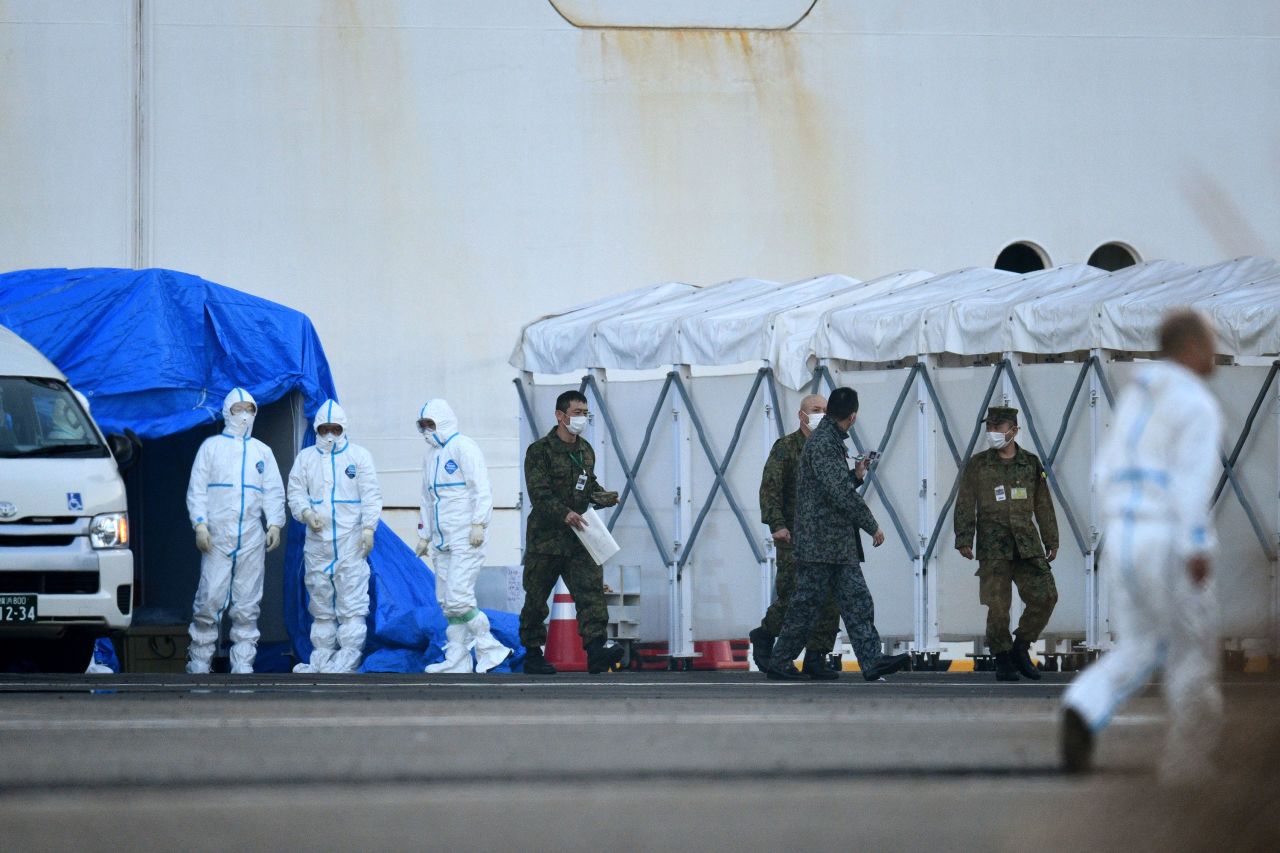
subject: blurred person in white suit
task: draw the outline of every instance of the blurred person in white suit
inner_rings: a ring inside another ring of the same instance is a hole
[[[1214,331],[1208,320],[1191,310],[1168,313],[1159,329],[1162,360],[1143,367],[1118,399],[1113,426],[1095,467],[1096,486],[1107,522],[1102,557],[1111,585],[1118,638],[1115,647],[1073,681],[1063,698],[1062,757],[1064,770],[1079,773],[1090,769],[1095,737],[1155,672],[1160,670],[1170,721],[1159,777],[1166,784],[1192,783],[1211,774],[1210,754],[1217,740],[1221,717],[1219,611],[1211,560],[1217,542],[1210,516],[1212,491],[1221,471],[1222,413],[1205,382],[1215,367]]]

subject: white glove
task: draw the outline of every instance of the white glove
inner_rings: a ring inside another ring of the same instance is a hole
[[[270,552],[280,545],[280,527],[272,525],[267,528],[266,535],[266,551]]]
[[[427,539],[419,538],[415,546],[415,555],[419,557],[423,557],[427,555],[430,547],[430,541]]]
[[[195,528],[195,543],[198,550],[203,553],[209,553],[212,548],[211,537],[206,523],[198,523]]]
[[[474,524],[470,525],[469,543],[472,548],[477,548],[484,544],[485,538],[485,527],[481,524]]]
[[[308,509],[303,511],[302,520],[312,531],[317,532],[321,531],[323,527],[323,522],[319,515],[312,510]]]
[[[374,545],[375,531],[372,529],[362,529],[361,538],[361,558],[367,557],[369,553],[373,550]]]

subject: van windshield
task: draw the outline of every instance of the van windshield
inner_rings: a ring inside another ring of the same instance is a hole
[[[87,414],[70,388],[57,380],[28,377],[0,376],[0,458],[57,457],[84,458],[109,456],[110,452]]]

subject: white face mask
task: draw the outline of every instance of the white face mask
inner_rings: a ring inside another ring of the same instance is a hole
[[[425,441],[430,444],[434,443],[433,439],[435,435],[435,431],[427,428],[419,427],[419,431],[424,440]]]
[[[233,414],[228,417],[225,423],[226,431],[238,438],[250,436],[254,421],[255,416],[246,412],[242,412],[237,414]]]
[[[815,430],[824,417],[824,414],[819,412],[814,412],[807,415],[807,424],[810,431]]]
[[[986,434],[989,446],[993,449],[998,450],[1006,446],[1007,442],[1006,436],[1004,433],[996,431],[988,431]]]
[[[566,428],[572,435],[581,435],[586,429],[588,422],[588,416],[577,416],[570,417]]]
[[[316,442],[316,447],[322,452],[328,453],[332,451],[339,437],[332,435],[317,435]]]

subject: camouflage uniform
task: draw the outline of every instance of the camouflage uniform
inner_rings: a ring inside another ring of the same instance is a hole
[[[579,633],[585,645],[595,639],[604,639],[607,632],[607,609],[604,601],[602,568],[594,562],[565,519],[570,510],[583,514],[591,503],[591,498],[602,491],[594,473],[595,456],[592,446],[580,435],[573,444],[563,442],[553,430],[529,446],[525,454],[524,467],[530,511],[527,521],[523,579],[525,601],[520,614],[520,639],[525,648],[545,645],[547,633],[548,600],[558,577],[563,577],[576,606]],[[581,490],[577,485],[585,474]]]
[[[1009,614],[1014,583],[1025,606],[1017,630],[1017,639],[1027,644],[1035,642],[1050,618],[1059,596],[1045,553],[1058,547],[1057,522],[1046,477],[1038,456],[1019,447],[1013,457],[1005,461],[994,448],[972,456],[962,473],[954,514],[956,548],[971,546],[976,532],[980,603],[987,607],[986,642],[993,653],[1006,652],[1014,646],[1009,630]]]
[[[818,425],[804,445],[797,471],[795,525],[793,532],[797,570],[796,587],[785,616],[783,629],[775,645],[771,666],[780,670],[792,663],[817,619],[821,606],[834,593],[860,667],[866,670],[882,657],[880,638],[874,624],[874,605],[859,565],[863,558],[860,531],[874,533],[880,527],[857,489],[859,482],[847,463],[846,432],[840,430],[829,416]]]
[[[775,441],[764,467],[759,492],[759,499],[762,521],[769,526],[771,533],[785,528],[794,534],[796,471],[806,438],[802,431],[798,430]],[[761,622],[761,628],[774,638],[781,633],[785,613],[793,594],[796,578],[796,565],[793,543],[775,540],[776,558],[775,599],[768,608]],[[839,611],[835,596],[831,595],[823,603],[813,630],[806,643],[807,653],[827,656],[833,650],[839,627]]]

